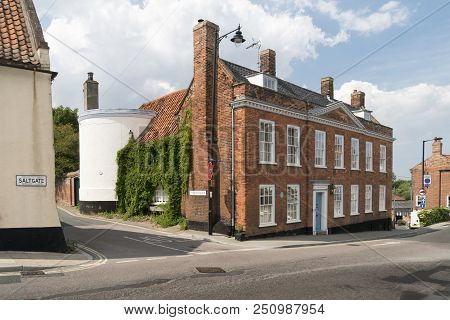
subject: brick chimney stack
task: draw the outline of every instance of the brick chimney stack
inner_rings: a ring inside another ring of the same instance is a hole
[[[357,90],[354,90],[352,94],[351,95],[351,103],[352,107],[360,109],[362,108],[363,110],[365,107],[365,93]]]
[[[95,109],[99,109],[99,95],[98,93],[99,83],[93,79],[93,73],[89,71],[88,75],[88,79],[84,82],[83,88],[84,98],[84,110],[86,111]]]
[[[328,96],[332,99],[334,99],[334,79],[331,77],[325,77],[321,79],[321,94],[325,96]]]
[[[209,186],[208,175],[208,169],[209,156],[208,152],[211,135],[212,99],[213,72],[214,52],[215,42],[219,32],[219,27],[215,24],[209,21],[200,19],[193,29],[193,61],[194,73],[191,116],[192,138],[196,146],[192,161],[192,176],[190,190],[208,190]],[[185,208],[186,216],[189,221],[207,221],[208,217],[209,201],[208,197],[197,197],[194,205],[189,205]]]
[[[260,52],[260,72],[265,73],[274,77],[276,76],[276,54],[275,50],[267,49]]]
[[[432,154],[435,155],[442,155],[442,143],[440,139],[435,138],[435,139],[432,145]]]

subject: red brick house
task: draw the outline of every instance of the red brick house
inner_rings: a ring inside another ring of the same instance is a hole
[[[431,185],[425,188],[426,194],[425,209],[439,207],[450,208],[450,155],[443,154],[443,146],[441,140],[435,140],[432,145],[432,154],[424,163],[425,175],[431,175]],[[419,198],[419,192],[422,187],[422,162],[417,164],[417,165],[410,169],[412,180],[412,203],[413,209],[420,209]]]
[[[311,91],[276,77],[276,53],[270,49],[261,52],[259,72],[218,58],[217,109],[214,117],[215,129],[214,139],[215,161],[211,211],[215,232],[231,233],[235,230],[248,237],[279,233],[335,233],[343,231],[390,229],[393,131],[377,121],[365,107],[364,93],[355,90],[351,98],[351,106],[333,98],[333,79],[328,77],[321,79],[321,94]],[[142,108],[155,110],[157,114],[139,140],[146,141],[175,132],[183,110],[190,106],[193,141],[193,168],[189,183],[189,192],[184,197],[182,207],[190,228],[207,230],[209,202],[207,195],[208,185],[208,151],[211,129],[212,73],[214,43],[219,31],[218,26],[208,21],[201,21],[194,28],[194,77],[189,87],[146,104]]]

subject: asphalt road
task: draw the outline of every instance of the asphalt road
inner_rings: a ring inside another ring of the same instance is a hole
[[[70,216],[63,213],[61,217],[67,239],[83,243],[100,252],[109,259],[106,263],[95,268],[50,276],[0,277],[0,299],[450,299],[450,225],[433,232],[408,238],[397,238],[355,243],[349,243],[310,247],[275,249],[245,249],[237,242],[235,246],[200,240],[172,236],[135,227],[119,225]],[[225,273],[198,273],[198,267],[210,267],[221,268]]]

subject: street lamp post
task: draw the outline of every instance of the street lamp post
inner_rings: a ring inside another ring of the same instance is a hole
[[[216,37],[213,54],[213,77],[212,81],[211,122],[211,128],[209,148],[209,163],[208,167],[212,167],[212,173],[209,179],[209,201],[208,224],[208,231],[209,235],[212,235],[213,223],[212,219],[213,215],[213,207],[214,205],[213,196],[216,197],[215,193],[213,190],[213,183],[215,171],[215,167],[216,162],[215,157],[215,151],[214,147],[215,143],[215,121],[216,103],[217,81],[217,51],[219,47],[221,41],[226,38],[235,31],[235,35],[229,40],[237,45],[243,44],[246,41],[243,37],[241,30],[241,26],[239,24],[237,28],[219,37]]]

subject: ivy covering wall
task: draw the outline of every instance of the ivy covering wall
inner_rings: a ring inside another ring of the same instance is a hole
[[[122,149],[117,153],[118,173],[116,187],[116,192],[118,200],[117,206],[120,213],[131,215],[143,215],[148,214],[156,190],[161,187],[168,195],[168,202],[162,206],[163,212],[159,217],[163,226],[175,225],[181,217],[181,202],[183,194],[187,192],[188,187],[189,173],[191,172],[192,142],[190,109],[186,107],[183,120],[176,135],[165,137],[145,143],[138,143],[132,140]]]

